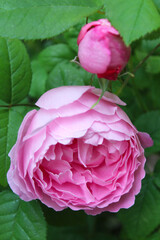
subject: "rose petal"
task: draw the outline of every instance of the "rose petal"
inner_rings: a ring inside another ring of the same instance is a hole
[[[62,87],[52,89],[43,94],[36,103],[37,106],[44,109],[48,110],[49,109],[57,109],[61,107],[71,103],[77,100],[78,99],[86,92],[90,89],[92,89],[92,87],[88,86],[68,86],[66,87],[62,86]]]
[[[143,148],[147,148],[152,146],[153,145],[153,141],[149,134],[145,132],[138,132],[138,134],[137,134],[139,138],[141,144]]]

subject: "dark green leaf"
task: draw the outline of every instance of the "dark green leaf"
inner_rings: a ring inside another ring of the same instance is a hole
[[[144,69],[146,68],[142,67],[138,69],[135,74],[135,78],[133,80],[137,89],[142,90],[147,88],[152,84],[152,80],[153,80],[151,75],[147,73]],[[144,100],[144,95],[143,98]]]
[[[39,61],[35,60],[31,63],[32,69],[32,79],[31,86],[29,94],[31,97],[38,98],[45,92],[46,87],[47,73],[44,67],[44,65]]]
[[[48,225],[48,236],[47,240],[53,240],[53,236],[54,236],[54,240],[64,240],[62,239],[69,240],[86,240],[86,238],[85,238],[83,233],[84,229],[73,227],[75,228],[71,227],[54,227],[50,225],[49,227]]]
[[[78,68],[75,63],[69,63],[63,62],[59,64],[54,68],[53,69],[49,75],[49,77],[47,83],[47,89],[49,89],[61,86],[76,85],[82,85],[89,84],[89,81],[91,77],[91,74],[90,74],[83,69],[82,68]]]
[[[160,1],[158,0],[154,0],[154,2],[157,6],[160,12]]]
[[[147,60],[146,65],[146,72],[154,74],[160,73],[160,56],[152,56]]]
[[[31,77],[31,71],[30,62],[25,48],[22,42],[18,40],[12,40],[1,38],[0,39],[0,92],[0,99],[8,103],[13,104],[18,102],[25,98],[27,95],[30,87]]]
[[[132,0],[128,1],[120,0],[104,0],[106,7],[106,15],[110,20],[113,25],[118,29],[124,40],[127,45],[128,45],[135,40],[138,39],[146,34],[155,30],[159,28],[160,26],[160,16],[152,0]]]
[[[78,1],[74,0],[61,0],[63,1],[55,0],[34,0],[30,1],[26,0],[17,0],[13,1],[10,0],[6,1],[1,1],[0,4],[1,13],[0,16],[0,35],[4,37],[16,38],[23,39],[42,39],[51,37],[59,34],[80,21],[87,16],[91,15],[98,10],[101,6],[101,1],[95,0],[87,0],[89,1],[82,0]]]
[[[153,31],[150,33],[146,34],[145,39],[150,40],[152,40],[159,39],[160,33],[160,28],[156,29],[158,30]]]
[[[5,191],[0,193],[0,239],[3,240],[45,240],[46,238],[46,224],[40,207],[39,206],[38,202],[34,201],[35,202],[25,202],[19,199],[19,197],[9,191]]]
[[[153,234],[144,240],[159,240],[160,238],[160,231],[158,231],[158,232]]]
[[[135,122],[135,124],[138,130],[140,131],[149,133],[152,138],[154,142],[154,145],[150,148],[146,149],[146,152],[152,153],[160,151],[160,111],[152,111],[141,115]]]
[[[118,215],[129,238],[129,239],[138,240],[142,240],[154,230],[160,223],[160,192],[156,187],[153,182],[152,176],[147,178],[143,180],[143,186],[140,193],[136,198],[135,205],[129,209],[125,210],[121,210]]]
[[[57,44],[50,46],[46,48],[39,54],[38,59],[40,61],[41,61],[44,67],[47,71],[51,71],[56,64],[60,63],[65,60],[68,62],[72,60],[75,56],[75,53],[65,44]]]
[[[159,80],[160,74],[156,75],[155,74],[154,79],[152,77],[152,84],[150,86],[149,95],[151,99],[152,107],[160,109],[160,99],[159,95],[160,96],[159,92],[160,86],[160,82]]]
[[[145,52],[145,53],[144,57],[148,55],[148,53],[154,49],[160,42],[160,36],[159,34],[159,38],[150,40],[143,39],[140,43],[139,50],[143,52]],[[156,55],[160,54],[160,47],[155,50],[153,54],[158,54]]]
[[[9,160],[8,154],[11,148],[15,142],[17,137],[17,133],[21,122],[22,122],[25,112],[26,114],[26,107],[14,107],[10,108],[0,108],[0,154],[0,183],[2,186],[6,186],[7,185],[7,181],[6,176],[10,163],[10,158]]]

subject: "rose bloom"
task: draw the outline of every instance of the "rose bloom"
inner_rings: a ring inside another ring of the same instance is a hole
[[[7,175],[9,185],[13,191],[17,194],[25,201],[29,201],[34,199],[38,199],[48,206],[58,211],[60,211],[68,207],[74,210],[84,210],[88,214],[95,215],[105,211],[117,212],[121,208],[128,208],[134,204],[135,199],[135,195],[139,193],[141,186],[141,181],[145,174],[144,169],[145,160],[144,153],[144,147],[148,147],[152,145],[152,141],[150,137],[147,133],[140,133],[133,125],[126,114],[117,104],[122,105],[126,105],[115,95],[107,91],[98,104],[91,110],[92,105],[98,100],[101,90],[88,86],[66,86],[50,90],[41,96],[36,104],[40,109],[31,111],[25,116],[18,133],[17,141],[9,154],[11,161],[11,165]]]
[[[126,47],[119,33],[115,28],[111,26],[110,22],[106,19],[100,19],[100,20],[89,23],[83,26],[79,34],[77,42],[79,46],[78,53],[79,60],[81,65],[86,71],[97,74],[98,78],[104,78],[110,80],[116,80],[118,75],[126,65],[129,59],[130,55],[130,47]]]

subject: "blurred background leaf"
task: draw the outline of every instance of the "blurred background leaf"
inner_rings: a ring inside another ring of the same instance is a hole
[[[118,215],[128,236],[129,239],[138,240],[136,239],[142,240],[146,238],[153,230],[159,226],[160,220],[160,192],[159,190],[154,183],[154,177],[146,177],[143,181],[143,183],[141,191],[136,198],[135,205],[132,207],[128,209],[124,210],[120,210],[119,214]]]

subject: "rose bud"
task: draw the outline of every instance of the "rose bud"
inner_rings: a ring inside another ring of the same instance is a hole
[[[91,107],[98,99],[102,91],[89,86],[64,86],[50,90],[40,97],[36,104],[40,109],[31,111],[25,116],[18,133],[17,141],[9,154],[11,161],[11,165],[7,175],[9,185],[13,191],[17,194],[25,201],[36,199],[40,200],[49,207],[59,211],[69,207],[74,210],[83,210],[88,214],[95,215],[105,211],[117,212],[121,208],[128,208],[134,204],[135,197],[139,192],[141,188],[141,181],[145,175],[144,166],[145,162],[144,147],[148,147],[152,145],[152,140],[147,133],[140,133],[133,125],[126,114],[117,104],[122,105],[126,105],[116,95],[106,92],[98,104],[92,110]]]
[[[97,74],[98,78],[104,78],[110,80],[116,80],[119,74],[128,62],[130,55],[130,48],[125,45],[119,33],[115,28],[111,26],[110,22],[106,19],[100,19],[100,20],[89,23],[82,27],[78,37],[77,42],[79,46],[78,53],[79,60],[81,65],[86,71]]]

